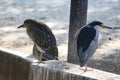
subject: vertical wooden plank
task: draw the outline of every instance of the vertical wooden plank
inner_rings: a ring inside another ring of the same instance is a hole
[[[76,32],[78,29],[86,24],[87,14],[87,10],[88,0],[71,0],[71,5],[70,18],[69,33],[69,40],[68,44],[69,42],[68,47],[68,62],[74,63],[78,63],[77,53],[76,55],[77,52],[76,47],[76,40],[74,36]]]

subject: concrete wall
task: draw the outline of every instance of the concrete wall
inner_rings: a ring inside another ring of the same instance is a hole
[[[92,71],[85,72],[80,70],[79,67],[80,69],[79,65],[77,65],[61,61],[57,61],[55,60],[43,62],[42,63],[34,62],[35,60],[34,58],[19,52],[9,50],[1,48],[0,49],[0,80],[120,80],[120,75],[118,75],[102,71],[95,69]]]

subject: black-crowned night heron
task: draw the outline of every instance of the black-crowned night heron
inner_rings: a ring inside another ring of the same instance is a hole
[[[87,68],[87,64],[88,60],[92,57],[96,50],[98,46],[99,31],[99,26],[105,28],[111,29],[113,28],[103,25],[103,23],[99,21],[94,21],[85,26],[81,28],[77,31],[75,35],[77,38],[77,52],[79,60],[80,65],[82,68],[81,69],[85,71],[89,70]]]
[[[23,25],[22,25],[17,28],[22,28],[20,27],[26,28],[26,31],[28,35],[34,43],[33,52],[34,57],[40,61],[41,63],[41,61],[44,57],[46,57],[47,55],[48,58],[52,56],[52,59],[57,59],[58,55],[58,51],[56,43],[56,40],[54,35],[51,30],[48,26],[41,22],[37,22],[36,20],[28,19],[26,20],[25,20]],[[43,54],[45,53],[45,54],[44,56]],[[43,56],[43,58],[42,58],[42,54]],[[34,51],[35,50],[37,51]]]

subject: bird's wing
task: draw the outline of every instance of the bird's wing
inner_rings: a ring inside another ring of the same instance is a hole
[[[48,26],[41,24],[43,25],[40,24],[34,27],[36,28],[34,30],[36,31],[33,31],[31,36],[33,37],[33,42],[34,40],[35,45],[37,45],[38,49],[42,49],[44,51],[48,51],[50,55],[51,54],[54,55],[58,55],[57,45],[56,44],[56,40],[54,35],[50,29],[48,28],[50,27],[46,27]]]
[[[80,65],[81,67],[85,65],[91,57],[95,52],[97,48],[97,44],[96,41],[92,40],[92,42],[90,44],[88,49],[83,53],[82,52],[82,47],[79,48],[79,59]]]
[[[96,32],[97,31],[93,28],[87,27],[85,27],[81,29],[77,38],[77,48],[82,47],[83,48],[83,52],[85,52],[89,46],[92,40],[94,40]]]
[[[92,28],[85,26],[87,27],[83,27],[80,31],[77,38],[77,51],[79,58],[80,61],[83,61],[88,55],[88,53],[85,53],[85,50],[86,52],[91,42],[94,40],[96,32],[94,28]]]

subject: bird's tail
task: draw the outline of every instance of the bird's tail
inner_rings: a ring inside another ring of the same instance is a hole
[[[56,48],[50,48],[50,49],[45,51],[42,55],[42,61],[51,60],[58,60],[58,49]],[[33,55],[36,54],[38,55],[35,55],[39,58],[41,56],[37,56],[42,53],[37,49],[36,45],[33,46],[33,47]]]
[[[58,51],[57,47],[50,47],[49,50],[46,51],[46,55],[47,54],[53,58],[54,59],[58,60]]]

